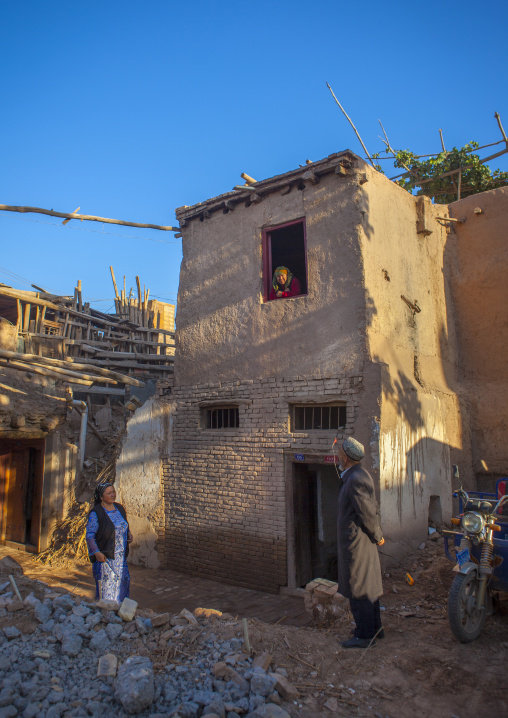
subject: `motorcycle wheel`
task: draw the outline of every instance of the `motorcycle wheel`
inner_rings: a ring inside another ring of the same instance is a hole
[[[479,589],[479,579],[473,571],[468,574],[457,574],[451,586],[448,602],[448,616],[451,629],[456,638],[463,643],[471,642],[477,638],[482,631],[485,620],[486,610],[477,607],[477,600]]]

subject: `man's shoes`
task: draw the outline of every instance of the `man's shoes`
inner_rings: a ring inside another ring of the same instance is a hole
[[[383,627],[378,634],[374,637],[377,639],[382,639],[385,637],[385,633]],[[351,636],[354,636],[354,629],[352,629],[351,634]]]
[[[370,645],[374,646],[376,642],[372,639],[364,639],[355,636],[340,643],[343,648],[366,648],[370,646]]]

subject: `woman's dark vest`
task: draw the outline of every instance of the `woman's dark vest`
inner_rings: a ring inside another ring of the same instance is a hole
[[[99,550],[109,559],[115,559],[115,527],[104,508],[100,504],[96,504],[90,513],[94,512],[98,518],[99,526],[95,538]],[[124,508],[121,504],[115,503],[114,506],[118,510],[125,521],[127,522],[126,512]],[[129,544],[126,544],[125,558],[127,558],[129,551]],[[96,562],[95,554],[89,557],[92,563]]]

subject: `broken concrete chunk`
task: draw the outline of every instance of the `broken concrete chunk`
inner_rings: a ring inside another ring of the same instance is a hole
[[[225,677],[227,681],[231,681],[235,683],[239,688],[245,691],[249,690],[249,682],[235,670],[229,666],[227,666],[227,672]]]
[[[188,622],[189,624],[194,625],[199,625],[198,622],[195,617],[191,612],[184,608],[179,614],[180,618],[185,618]]]
[[[183,618],[179,617],[171,617],[170,622],[171,626],[176,627],[180,626],[180,627],[189,625],[187,620]]]
[[[299,695],[298,691],[285,677],[278,673],[270,673],[269,675],[276,679],[275,688],[279,693],[285,700],[293,701],[297,699]]]
[[[228,667],[226,663],[224,662],[218,662],[213,665],[212,669],[213,675],[217,678],[222,678],[226,675],[228,671]]]
[[[151,705],[154,699],[155,690],[154,687],[154,676],[152,662],[147,658],[139,656],[130,656],[120,668],[118,672],[118,677],[115,683],[115,697],[123,706],[128,713],[140,713]]]
[[[106,654],[101,656],[98,662],[97,677],[106,677],[111,676],[115,677],[117,672],[117,668],[118,660],[116,655],[112,654]]]
[[[170,617],[168,613],[163,613],[153,617],[150,620],[153,628],[159,627],[169,623],[170,619]]]
[[[107,611],[118,611],[120,607],[119,602],[111,600],[101,599],[96,602],[96,607],[103,609]]]
[[[19,630],[14,626],[4,626],[3,629],[4,635],[10,640],[11,640],[20,636],[21,634]]]
[[[264,671],[268,671],[273,659],[271,655],[267,652],[263,652],[255,656],[253,663],[253,667],[261,667]]]
[[[122,620],[127,621],[132,621],[135,615],[136,611],[138,605],[136,601],[125,597],[118,611],[118,615]]]
[[[13,601],[7,605],[7,611],[12,612],[21,610],[25,607],[22,601]]]

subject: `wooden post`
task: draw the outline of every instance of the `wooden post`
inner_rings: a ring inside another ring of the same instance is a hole
[[[121,310],[118,290],[115,278],[114,271],[112,266],[110,266],[110,270],[114,288],[115,292],[115,310],[118,315],[121,316]]]
[[[141,289],[140,280],[139,276],[136,276],[136,281],[138,296],[138,308],[141,309],[142,302],[141,293]]]
[[[25,304],[24,314],[23,331],[27,332],[29,329],[29,324],[31,307],[32,306],[28,303]]]
[[[81,312],[83,311],[82,294],[82,287],[81,280],[77,281],[78,301],[78,311]]]

